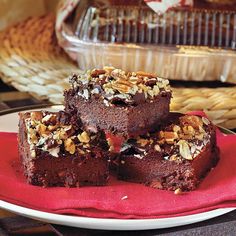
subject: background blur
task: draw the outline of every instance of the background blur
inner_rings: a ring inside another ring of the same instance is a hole
[[[6,0],[0,0],[0,30],[1,30],[14,23],[19,22],[29,17],[30,16],[38,16],[51,11],[55,11],[56,7],[57,4],[59,0]]]

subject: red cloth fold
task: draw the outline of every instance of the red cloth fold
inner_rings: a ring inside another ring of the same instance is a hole
[[[0,145],[1,149],[0,156],[0,199],[12,203],[22,206],[53,213],[70,214],[92,217],[131,218],[152,218],[171,217],[203,212],[217,208],[232,207],[236,207],[236,135],[224,135],[218,131],[217,138],[221,153],[221,158],[216,168],[210,172],[200,185],[198,189],[194,191],[180,195],[176,195],[172,192],[150,188],[143,185],[118,181],[113,176],[110,180],[108,186],[100,187],[64,188],[65,187],[51,188],[45,188],[34,186],[27,184],[23,176],[17,150],[17,138],[15,133],[0,133]]]

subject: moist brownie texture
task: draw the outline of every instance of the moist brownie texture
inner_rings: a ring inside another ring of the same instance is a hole
[[[30,184],[42,186],[64,186],[73,187],[87,185],[106,185],[108,178],[108,146],[106,141],[104,132],[98,131],[95,133],[91,132],[87,132],[83,130],[80,122],[78,122],[77,117],[73,117],[62,111],[55,113],[44,111],[34,111],[36,112],[19,113],[20,118],[18,139],[19,143],[19,154],[23,164],[25,176]]]
[[[164,119],[168,116],[171,93],[169,85],[169,81],[148,73],[142,72],[127,72],[111,67],[105,67],[102,69],[95,69],[79,75],[74,75],[70,78],[71,88],[64,93],[65,99],[65,111],[72,114],[77,114],[81,119],[84,125],[93,130],[97,127],[109,132],[126,137],[134,137],[145,133],[153,129],[154,126],[161,124]]]
[[[145,184],[152,187],[162,189],[181,191],[187,191],[194,190],[198,185],[203,177],[207,174],[209,170],[217,164],[219,158],[218,155],[218,149],[216,145],[216,133],[214,125],[206,118],[190,115],[184,115],[177,113],[170,113],[168,118],[160,130],[149,134],[132,139],[127,140],[122,146],[120,156],[118,163],[118,177],[123,180]]]

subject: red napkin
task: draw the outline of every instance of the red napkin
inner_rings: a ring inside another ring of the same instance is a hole
[[[100,187],[64,188],[65,187],[53,188],[44,188],[30,185],[26,183],[21,170],[20,163],[17,152],[17,139],[15,133],[0,133],[0,145],[1,149],[0,156],[0,199],[12,203],[22,206],[44,211],[55,213],[80,215],[80,216],[112,218],[135,218],[139,219],[169,217],[199,213],[218,208],[231,207],[236,207],[236,135],[224,135],[218,131],[217,139],[221,152],[221,158],[216,168],[209,173],[197,190],[181,195],[176,195],[172,192],[155,189],[138,184],[129,183],[121,181],[117,181],[114,177],[110,179],[108,186]]]

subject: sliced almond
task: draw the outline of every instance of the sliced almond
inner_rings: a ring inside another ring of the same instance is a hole
[[[180,154],[183,158],[188,160],[192,160],[193,158],[191,154],[189,145],[188,144],[185,140],[181,140],[177,143],[179,146],[179,150]]]
[[[202,117],[202,120],[205,125],[209,125],[210,123],[210,122],[206,117]]]

